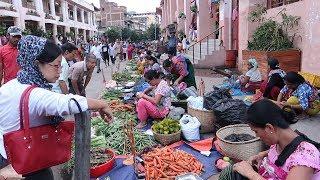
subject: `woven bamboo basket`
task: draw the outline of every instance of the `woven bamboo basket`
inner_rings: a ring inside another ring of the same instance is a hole
[[[178,131],[178,132],[171,134],[161,134],[157,133],[152,129],[154,128],[151,128],[154,135],[155,140],[159,142],[163,145],[165,146],[179,141],[181,140],[181,130]]]
[[[259,152],[263,151],[264,146],[262,141],[257,137],[254,139],[248,141],[240,142],[233,142],[225,140],[225,136],[226,137],[231,134],[235,133],[236,134],[240,134],[244,133],[249,134],[253,136],[256,136],[254,132],[250,129],[249,125],[245,124],[239,124],[235,125],[232,125],[226,126],[222,128],[217,131],[216,135],[219,140],[219,145],[222,151],[228,156],[232,158],[234,158],[238,160],[248,160],[248,158],[259,153]]]
[[[194,117],[197,117],[199,121],[201,124],[200,129],[200,133],[210,133],[214,131],[214,124],[216,120],[215,116],[213,111],[205,110],[201,110],[193,108],[188,104],[188,114]]]

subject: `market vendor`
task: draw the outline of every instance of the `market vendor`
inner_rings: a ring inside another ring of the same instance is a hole
[[[311,108],[315,108],[313,106],[315,101],[319,99],[318,95],[317,94],[317,90],[311,85],[307,82],[305,80],[301,75],[295,72],[288,72],[284,78],[285,85],[281,91],[277,99],[278,104],[282,105],[283,106],[287,105],[296,110],[301,111],[307,111]],[[298,102],[287,102],[287,100],[291,97],[296,97]]]
[[[154,58],[156,57],[150,55],[146,55],[145,59],[147,64],[147,68],[146,66],[145,71],[146,72],[150,70],[155,70],[159,72],[161,71],[161,67],[158,62],[157,58]]]
[[[278,94],[279,96],[280,91],[284,86],[285,85],[284,80],[284,76],[287,74],[280,68],[278,60],[274,58],[270,58],[269,60],[268,58],[268,66],[269,68],[268,79],[262,83],[260,89],[263,94],[263,97],[268,98],[273,100],[277,100]]]
[[[196,88],[197,88],[196,83],[194,72],[194,68],[192,64],[189,59],[187,59],[181,54],[174,56],[172,52],[170,51],[168,51],[168,53],[169,59],[165,60],[163,63],[163,67],[167,72],[171,74],[174,80],[174,85],[177,86],[182,82],[185,82],[187,85],[187,87],[191,87],[192,86]]]
[[[232,169],[250,180],[274,179],[283,180],[294,180],[299,179],[303,180],[320,179],[320,153],[318,148],[320,148],[318,143],[313,142],[305,136],[301,136],[290,128],[289,125],[293,120],[294,116],[293,112],[287,112],[278,107],[278,106],[269,100],[265,99],[256,102],[250,106],[247,112],[247,118],[250,127],[263,142],[270,146],[269,150],[262,152],[248,159],[248,161],[243,161],[234,165]],[[253,166],[257,167],[258,171],[253,170]]]
[[[249,70],[247,71],[245,75],[241,75],[238,80],[241,86],[241,90],[247,92],[255,92],[256,89],[259,89],[261,84],[262,80],[261,74],[258,68],[258,63],[255,58],[254,60],[253,58],[248,60],[248,64],[247,65]]]
[[[137,115],[140,122],[137,126],[137,128],[143,128],[147,123],[148,118],[152,118],[157,119],[165,118],[169,112],[169,109],[171,105],[171,91],[170,87],[165,80],[161,79],[160,77],[160,73],[154,70],[150,70],[143,75],[145,79],[150,85],[154,87],[154,96],[151,96],[153,97],[147,95],[148,92],[141,93],[137,94],[138,99],[139,98],[136,109],[137,109]]]

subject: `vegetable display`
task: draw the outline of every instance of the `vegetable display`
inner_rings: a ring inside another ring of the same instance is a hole
[[[108,101],[114,100],[118,100],[121,95],[122,97],[122,92],[119,90],[105,90],[102,96],[102,98]]]
[[[113,100],[109,102],[109,105],[111,109],[113,112],[124,111],[124,112],[127,111],[134,111],[134,107],[135,108],[133,105],[129,104],[125,104],[118,100]]]
[[[120,117],[116,118],[115,118],[114,122],[110,124],[106,124],[101,118],[95,118],[91,121],[92,125],[95,129],[97,135],[101,135],[105,136],[106,140],[106,148],[109,148],[114,150],[116,154],[121,155],[131,154],[130,153],[130,151],[129,140],[125,134],[124,129],[124,125],[131,119],[136,116],[129,113],[119,113]],[[141,131],[137,129],[134,129],[134,135],[136,147],[137,152],[139,152],[143,150],[143,149],[147,147],[151,147],[156,144],[155,143],[151,136],[145,134]]]
[[[179,122],[175,120],[168,118],[165,119],[159,122],[154,124],[152,127],[153,131],[157,132],[155,133],[164,134],[172,134],[178,132],[181,128]]]
[[[202,172],[203,168],[203,164],[201,163],[192,155],[180,150],[172,150],[174,149],[163,147],[165,148],[155,148],[151,151],[147,153],[142,156],[145,164],[145,168],[146,180],[159,179],[159,178],[174,179],[175,176],[181,175],[190,172],[198,174]]]
[[[99,165],[103,164],[112,159],[112,156],[109,154],[107,154],[105,149],[103,148],[92,148],[90,151],[90,163],[91,167],[99,166]]]
[[[137,81],[140,77],[141,76],[132,76],[132,73],[126,72],[117,72],[112,75],[112,79],[118,82],[118,83],[122,83],[132,81],[135,81],[133,82]]]

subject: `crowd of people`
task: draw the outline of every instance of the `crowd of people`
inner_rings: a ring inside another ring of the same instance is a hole
[[[107,102],[86,97],[86,89],[95,70],[100,74],[103,63],[107,66],[112,66],[118,61],[132,60],[135,55],[138,59],[138,64],[143,66],[143,80],[150,86],[137,94],[137,116],[139,120],[138,129],[146,126],[148,119],[164,119],[169,113],[172,102],[172,92],[179,92],[192,87],[197,89],[193,65],[184,55],[186,43],[182,38],[182,46],[173,34],[169,40],[166,53],[169,57],[164,60],[160,59],[161,54],[154,52],[151,44],[145,43],[136,44],[118,40],[109,43],[106,38],[77,46],[69,41],[59,45],[50,40],[30,35],[22,37],[22,31],[17,27],[10,27],[7,32],[8,43],[0,48],[0,77],[1,81],[0,96],[0,168],[7,166],[9,162],[5,149],[3,135],[10,132],[20,129],[20,99],[24,91],[30,86],[37,87],[30,93],[29,110],[31,127],[47,124],[56,119],[63,119],[68,116],[79,112],[77,104],[70,99],[76,99],[83,111],[88,110],[98,111],[107,122],[112,121],[112,115]],[[295,72],[285,72],[281,69],[277,60],[273,58],[268,60],[269,69],[267,79],[263,80],[262,75],[258,68],[259,65],[255,59],[249,59],[248,64],[248,72],[238,78],[238,83],[242,90],[254,92],[259,88],[264,97],[272,100],[263,99],[252,104],[247,112],[248,122],[251,128],[266,144],[270,146],[269,150],[262,152],[246,161],[235,164],[233,170],[250,179],[314,179],[320,178],[320,156],[318,144],[290,129],[289,124],[293,122],[295,112],[307,111],[313,108],[313,103],[319,98],[316,89],[305,80],[302,76]],[[27,179],[54,179],[50,167],[28,174],[22,174]],[[285,101],[292,96],[297,96],[299,104],[294,105],[289,104]],[[283,106],[290,106],[294,111],[284,111]],[[283,158],[283,152],[289,153],[289,157]],[[257,164],[258,172],[252,168]]]

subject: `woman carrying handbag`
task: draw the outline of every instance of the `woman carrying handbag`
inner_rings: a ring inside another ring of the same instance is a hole
[[[48,151],[36,152],[41,148],[37,146],[39,139],[44,141],[51,138],[50,133],[54,128],[62,132],[69,137],[73,132],[72,126],[68,125],[71,129],[63,129],[67,123],[60,122],[55,125],[50,125],[62,120],[61,116],[79,113],[79,108],[84,111],[89,110],[95,110],[99,111],[102,117],[108,122],[112,120],[112,116],[106,102],[75,95],[66,95],[60,94],[50,91],[51,87],[50,83],[54,83],[59,77],[61,66],[62,51],[54,42],[38,37],[29,35],[22,38],[18,45],[19,53],[17,60],[22,70],[18,74],[17,78],[10,81],[0,88],[0,155],[0,168],[12,163],[13,168],[19,173],[20,172],[25,178],[34,180],[41,179],[52,180],[53,176],[51,169],[47,166],[28,169],[26,166],[31,164],[33,168],[38,163],[43,159],[35,159],[36,155],[47,153],[45,157],[51,160],[55,157],[53,150],[48,147]],[[23,147],[27,143],[26,150],[22,148],[21,153],[25,153],[29,156],[33,156],[33,158],[27,157],[21,161],[17,161],[19,154],[15,156],[12,148],[12,144]],[[20,141],[16,140],[10,141],[10,135],[13,136],[22,133],[30,133]],[[48,133],[38,137],[30,136],[40,132],[33,132],[36,130],[42,131],[48,129]],[[60,161],[52,162],[51,164],[68,160],[64,157]],[[57,141],[65,141],[64,143],[71,139],[66,140],[62,137]],[[31,159],[35,162],[27,162],[26,159]],[[27,151],[27,149],[32,149],[33,154]],[[66,152],[67,159],[70,153]],[[27,164],[18,164],[20,162]],[[22,116],[23,120],[19,121]]]

